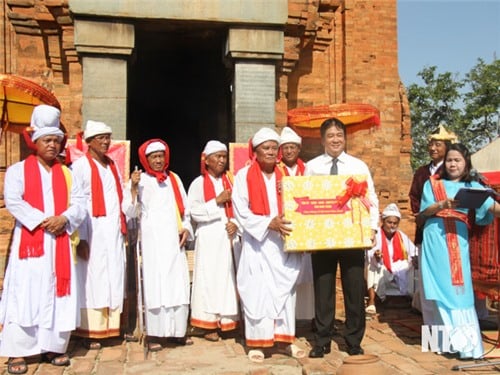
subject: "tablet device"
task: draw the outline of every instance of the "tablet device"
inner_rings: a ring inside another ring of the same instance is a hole
[[[471,188],[463,187],[465,188],[460,188],[456,195],[455,195],[454,199],[459,201],[458,208],[467,208],[472,209],[479,208],[489,196],[493,195],[492,189],[478,188]]]

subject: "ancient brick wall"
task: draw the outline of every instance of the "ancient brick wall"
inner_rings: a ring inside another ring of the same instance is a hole
[[[391,202],[398,203],[404,217],[402,228],[412,236],[414,227],[408,203],[408,193],[412,175],[410,164],[410,152],[411,146],[409,112],[407,100],[398,72],[397,27],[397,16],[396,1],[380,0],[317,1],[318,6],[311,9],[311,2],[289,1],[289,23],[302,21],[302,29],[289,26],[285,49],[285,67],[280,82],[280,99],[277,106],[278,114],[287,105],[288,109],[337,103],[367,103],[379,108],[381,116],[381,127],[359,130],[348,136],[347,148],[350,153],[363,159],[370,167],[379,196],[381,209]],[[322,151],[317,142],[306,140],[303,156],[307,159]],[[295,65],[289,69],[290,61]]]
[[[391,202],[397,202],[404,215],[402,228],[412,236],[413,230],[407,196],[412,174],[409,161],[411,144],[408,102],[398,72],[396,0],[289,0],[289,15],[285,30],[285,55],[280,67],[276,115],[277,127],[286,126],[287,110],[299,107],[348,102],[368,103],[380,109],[382,126],[358,131],[348,137],[348,151],[366,161],[373,174],[381,208]],[[14,73],[30,79],[53,92],[60,102],[62,109],[62,121],[71,136],[81,129],[82,68],[73,43],[74,30],[67,0],[2,0],[2,33],[0,68],[2,73]],[[7,166],[19,160],[22,155],[19,135],[4,133],[0,147],[0,187],[3,193],[3,175]],[[12,222],[4,207],[2,195],[0,199],[0,265],[2,274]],[[318,141],[305,141],[305,157],[311,157],[322,151]]]
[[[61,119],[71,137],[81,128],[81,107],[82,77],[81,66],[73,42],[73,23],[69,13],[67,0],[45,0],[41,1],[29,0],[2,0],[2,5],[0,11],[1,16],[0,69],[0,73],[9,74],[15,74],[31,80],[54,93],[61,105],[62,110]],[[3,184],[5,171],[8,166],[22,159],[26,152],[19,135],[7,131],[2,137],[0,144],[0,275],[2,275],[5,267],[6,256],[13,226],[13,220],[5,207],[3,196]]]

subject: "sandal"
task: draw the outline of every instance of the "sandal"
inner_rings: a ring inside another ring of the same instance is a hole
[[[91,350],[100,350],[102,347],[101,343],[97,341],[93,341],[85,340],[83,341],[83,345],[86,349]]]
[[[368,305],[370,306],[366,307],[365,312],[368,314],[375,314],[377,313],[375,305]]]
[[[305,351],[296,345],[294,344],[290,344],[284,348],[283,353],[293,358],[300,359],[305,357],[306,355]]]
[[[216,342],[220,340],[221,338],[218,333],[217,331],[212,331],[214,332],[210,332],[204,335],[204,337],[207,341]]]
[[[50,363],[55,366],[66,366],[70,365],[70,359],[68,355],[66,353],[62,354],[58,353],[48,352],[46,353],[42,353],[42,360],[43,362]]]
[[[186,336],[184,337],[171,337],[167,339],[168,342],[173,343],[177,345],[186,346],[193,345],[193,341],[190,337]]]
[[[22,358],[10,358],[8,359],[8,363],[7,370],[9,374],[25,374],[28,370],[28,368],[25,359],[21,357]]]
[[[163,348],[161,344],[153,342],[149,342],[151,343],[148,343],[148,351],[151,352],[157,352],[162,350]]]
[[[256,363],[262,363],[264,360],[265,356],[262,350],[253,349],[248,352],[248,359],[253,362]]]
[[[125,333],[123,337],[126,342],[138,342],[139,340],[134,334],[130,333]]]

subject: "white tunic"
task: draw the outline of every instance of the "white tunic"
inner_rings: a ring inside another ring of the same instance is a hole
[[[404,260],[392,261],[394,250],[393,242],[395,237],[388,239],[387,248],[389,254],[392,273],[387,270],[382,259],[378,262],[375,258],[374,253],[378,250],[382,251],[382,228],[380,228],[376,236],[376,246],[367,251],[367,256],[366,258],[368,266],[367,272],[367,283],[368,288],[374,288],[380,298],[385,299],[388,283],[394,282],[398,287],[400,295],[407,295],[412,292],[409,288],[409,274],[411,267],[411,258],[416,255],[416,247],[404,232],[399,231],[404,249],[406,250],[408,258]]]
[[[255,215],[249,208],[247,181],[248,166],[239,171],[236,177],[232,197],[236,217],[243,229],[242,246],[242,252],[237,273],[238,290],[242,299],[245,315],[252,319],[258,320],[264,318],[275,319],[283,309],[288,298],[290,298],[294,290],[301,265],[301,255],[294,253],[284,253],[283,248],[283,241],[279,233],[268,229],[268,225],[274,217],[278,215],[277,204],[275,175],[270,179],[264,176],[264,178],[271,213],[267,216]]]
[[[10,251],[9,263],[5,274],[3,294],[0,303],[0,323],[5,326],[12,323],[24,327],[38,327],[42,329],[58,332],[67,332],[75,329],[79,322],[80,315],[77,303],[77,279],[75,273],[73,254],[71,254],[71,284],[70,295],[62,297],[56,297],[55,290],[56,285],[55,270],[55,237],[48,232],[44,232],[44,256],[19,259],[19,248],[21,236],[22,224],[32,231],[46,218],[54,215],[54,206],[52,184],[52,173],[39,165],[44,201],[44,211],[34,208],[23,199],[24,191],[24,160],[9,167],[5,176],[4,194],[6,206],[9,211],[16,219]],[[67,230],[70,235],[83,220],[85,215],[83,195],[76,185],[72,184],[70,207],[62,214],[69,220]],[[10,343],[1,341],[0,349],[0,355],[5,355]]]
[[[75,183],[84,193],[86,197],[87,218],[79,229],[80,239],[88,242],[90,249],[90,254],[88,262],[78,257],[77,269],[79,280],[81,303],[82,308],[100,309],[104,308],[117,309],[121,312],[123,306],[125,271],[125,254],[124,237],[121,232],[121,226],[120,217],[121,209],[114,176],[109,165],[105,168],[99,163],[95,161],[102,183],[106,212],[106,216],[96,217],[92,216],[91,169],[87,157],[81,157],[73,163],[72,167]]]
[[[212,314],[218,314],[222,316],[236,315],[238,311],[235,276],[233,265],[232,245],[226,230],[227,219],[224,207],[217,205],[215,198],[205,203],[203,184],[204,186],[204,176],[199,176],[191,183],[188,193],[188,198],[192,220],[196,223],[195,264],[193,279],[192,312],[192,317],[197,318],[197,312],[201,311]],[[214,186],[216,197],[224,190],[222,179],[209,176]]]
[[[143,292],[146,309],[172,308],[189,304],[189,274],[187,260],[184,249],[179,247],[179,235],[177,207],[174,192],[170,179],[173,173],[162,183],[158,183],[156,178],[143,172],[139,184],[140,207],[136,201],[131,201],[130,182],[124,192],[124,197],[122,207],[127,216],[131,218],[137,217],[140,212],[141,244],[143,267]],[[177,178],[179,189],[185,206],[185,210],[181,225],[190,232],[190,238],[192,231],[189,216],[189,208],[185,191],[181,181]],[[148,335],[159,336],[166,335],[164,331],[155,333],[155,328],[150,325],[148,329]]]

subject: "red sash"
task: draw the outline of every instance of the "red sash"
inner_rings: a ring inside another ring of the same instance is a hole
[[[205,171],[203,174],[203,187],[205,203],[209,201],[216,198],[215,189],[212,181],[209,174]],[[223,187],[226,190],[232,191],[232,180],[233,180],[231,172],[227,171],[221,175]],[[224,206],[227,219],[228,218],[233,218],[234,216],[232,206],[232,202],[226,202]]]
[[[392,262],[391,261],[388,249],[388,240],[385,232],[381,228],[382,252],[382,258],[385,266],[388,271],[392,273],[391,264],[393,262],[400,260],[404,260],[407,259],[407,254],[402,241],[402,238],[399,231],[396,231],[393,236],[393,251]]]
[[[249,199],[250,210],[257,215],[270,215],[270,210],[264,178],[260,166],[255,160],[248,169],[247,178],[247,184]],[[282,171],[277,165],[274,167],[274,171],[276,178],[276,191],[278,206],[278,211],[281,216],[282,213],[282,202],[280,188],[279,189],[282,177]]]
[[[169,149],[167,143],[160,139],[150,139],[142,144],[139,148],[138,153],[140,162],[147,174],[156,178],[159,184],[160,183],[164,182],[170,174],[170,171],[168,171],[169,163],[169,156],[170,158]],[[165,147],[164,156],[165,154],[165,165],[163,171],[154,171],[149,165],[146,154],[146,150],[149,144],[154,142],[158,142],[162,143]],[[181,219],[184,215],[185,209],[181,193],[179,187],[177,179],[174,172],[169,180],[171,180],[175,198],[176,202],[179,212]]]
[[[460,286],[464,285],[461,261],[460,250],[455,221],[458,220],[464,222],[469,228],[469,223],[468,216],[461,212],[450,209],[443,209],[435,215],[443,219],[445,228],[451,274],[452,281],[452,285]],[[441,201],[447,199],[446,190],[441,179],[440,181],[435,175],[430,177],[430,181],[433,193],[436,201]]]
[[[92,156],[87,151],[86,155],[91,169],[91,184],[92,206],[92,216],[96,217],[107,216],[104,198],[104,195],[102,183],[98,168]],[[123,193],[116,166],[113,160],[105,156],[106,157],[114,178],[120,206],[121,208],[123,197]],[[127,232],[125,216],[120,208],[120,215],[121,233],[125,235]]]
[[[56,295],[60,297],[70,294],[71,278],[69,237],[66,231],[55,237],[55,255]],[[38,209],[44,211],[44,200],[41,180],[41,176],[37,156],[31,155],[24,161],[24,200],[33,207]],[[54,163],[51,168],[52,180],[52,186],[54,205],[54,212],[55,216],[61,215],[69,206],[69,195],[68,182],[65,176],[61,163]],[[30,232],[25,226],[22,226],[19,253],[19,258],[24,259],[32,257],[39,257],[44,255],[44,230],[39,226]]]
[[[300,158],[296,160],[297,166],[295,176],[303,176],[305,171],[305,164]],[[290,176],[289,171],[285,164],[281,161],[279,164],[282,169],[283,175],[288,176]]]

